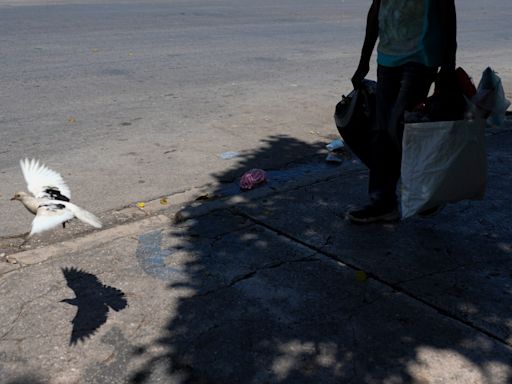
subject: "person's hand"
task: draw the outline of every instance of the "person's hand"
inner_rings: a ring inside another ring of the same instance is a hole
[[[362,83],[369,71],[369,64],[367,63],[359,63],[358,67],[351,79],[351,81],[354,87],[354,89],[358,89],[361,87]]]
[[[451,65],[441,67],[436,80],[436,85],[440,87],[441,90],[446,91],[452,90],[456,88],[457,82],[455,71],[455,67]]]
[[[438,107],[436,119],[443,120],[459,120],[463,118],[465,107],[466,109],[466,103],[461,89],[458,83],[455,70],[450,66],[444,68],[442,67],[437,76],[435,84],[435,94],[437,98]]]

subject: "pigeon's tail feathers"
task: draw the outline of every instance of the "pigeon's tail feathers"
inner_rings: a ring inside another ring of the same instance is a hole
[[[75,217],[84,222],[96,228],[102,228],[102,224],[100,220],[93,214],[81,208],[74,204],[70,203],[65,203],[66,207],[75,215]]]

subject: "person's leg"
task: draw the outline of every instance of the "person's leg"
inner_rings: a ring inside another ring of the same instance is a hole
[[[367,223],[378,221],[394,220],[398,218],[396,187],[400,177],[401,159],[401,141],[403,133],[403,115],[405,110],[412,109],[427,97],[431,85],[435,78],[436,70],[419,64],[412,63],[394,68],[379,66],[377,72],[378,77],[377,86],[377,109],[378,129],[375,140],[372,144],[374,149],[373,154],[374,158],[370,166],[369,175],[369,192],[372,203],[364,208],[349,212],[347,216],[353,222]]]
[[[354,223],[369,223],[379,221],[390,221],[398,219],[399,215],[395,187],[388,171],[395,161],[394,147],[389,136],[388,124],[394,105],[399,93],[402,75],[401,67],[387,67],[379,66],[377,70],[376,113],[377,122],[372,141],[368,145],[372,148],[367,163],[369,170],[369,192],[371,203],[361,208],[352,210],[347,213],[347,218]]]
[[[389,199],[396,196],[396,186],[400,176],[402,144],[402,139],[404,127],[403,118],[405,110],[411,110],[427,98],[431,85],[435,78],[437,70],[417,63],[411,63],[395,68],[378,67],[377,99],[377,116],[380,129],[386,131],[379,140],[381,144],[377,150],[380,161],[373,171],[370,171],[370,196],[382,196]]]
[[[372,202],[383,202],[387,205],[396,205],[396,183],[394,175],[388,171],[395,166],[398,156],[389,134],[389,123],[395,108],[395,103],[399,96],[403,72],[402,67],[386,67],[379,65],[377,69],[376,112],[378,130],[375,134],[375,139],[372,144],[373,150],[373,160],[369,170],[369,194]]]

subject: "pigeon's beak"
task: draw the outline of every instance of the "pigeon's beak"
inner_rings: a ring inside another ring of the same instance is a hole
[[[16,200],[16,197],[13,197],[9,200],[12,201]]]

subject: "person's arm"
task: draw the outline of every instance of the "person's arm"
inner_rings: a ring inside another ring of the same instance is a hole
[[[441,68],[441,72],[452,73],[455,71],[456,61],[457,39],[457,30],[456,13],[454,0],[439,0],[440,4],[440,20],[443,32],[442,58],[443,57]]]
[[[359,88],[363,79],[365,78],[369,71],[369,65],[371,56],[377,40],[378,39],[379,23],[378,17],[380,6],[380,0],[373,0],[372,4],[369,10],[367,17],[366,29],[364,42],[358,67],[351,80],[355,88]]]

